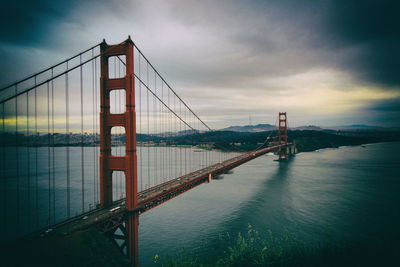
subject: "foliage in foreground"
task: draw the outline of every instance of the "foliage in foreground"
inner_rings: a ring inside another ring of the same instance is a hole
[[[165,267],[204,267],[215,266],[219,267],[272,266],[400,266],[400,246],[391,241],[384,241],[372,244],[330,244],[308,247],[298,242],[295,235],[285,232],[281,237],[274,237],[271,232],[263,238],[249,226],[248,232],[244,235],[240,234],[234,239],[227,235],[228,246],[218,259],[211,261],[192,254],[185,250],[182,251],[173,257],[169,257],[163,261],[159,261],[157,254],[156,264]]]
[[[282,263],[286,260],[285,253],[286,250],[295,246],[295,236],[290,236],[287,231],[281,238],[275,238],[270,231],[268,237],[269,238],[262,239],[257,231],[256,231],[249,225],[247,233],[244,235],[239,233],[237,237],[233,239],[228,233],[224,241],[225,241],[229,244],[227,248],[216,262],[212,263],[205,263],[205,261],[200,260],[198,256],[191,255],[188,251],[184,250],[177,254],[174,258],[170,257],[160,265],[169,267],[194,266],[202,267],[209,266],[262,266],[275,265],[278,263]]]

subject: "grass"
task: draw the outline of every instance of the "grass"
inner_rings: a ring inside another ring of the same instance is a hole
[[[392,233],[390,237],[374,241],[345,243],[346,242],[328,241],[319,245],[306,244],[297,238],[296,234],[287,231],[280,235],[275,235],[270,232],[262,235],[249,225],[246,233],[240,233],[233,237],[228,234],[220,237],[220,241],[225,245],[221,250],[217,250],[211,255],[198,255],[184,249],[172,256],[160,257],[157,253],[152,260],[156,266],[171,267],[239,267],[262,266],[400,266],[400,255],[399,234]],[[78,232],[68,236],[60,237],[47,237],[29,240],[22,240],[0,245],[1,266],[131,266],[129,262],[106,237],[95,229],[82,232]]]
[[[278,237],[274,236],[271,232],[266,236],[262,236],[250,226],[248,230],[244,235],[240,233],[235,238],[231,238],[228,234],[226,237],[228,245],[218,258],[210,262],[204,257],[192,254],[185,250],[183,250],[172,257],[170,256],[165,259],[160,261],[157,254],[156,264],[165,267],[208,267],[214,266],[218,267],[275,266],[400,266],[400,248],[395,239],[385,241],[381,240],[374,243],[331,243],[309,246],[298,241],[295,235],[286,232]]]

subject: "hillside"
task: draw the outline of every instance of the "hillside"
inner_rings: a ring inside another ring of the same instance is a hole
[[[269,131],[277,129],[277,127],[273,125],[267,124],[259,124],[255,125],[237,126],[230,126],[219,131],[225,131],[244,132],[258,132]]]
[[[137,134],[137,139],[138,145],[165,146],[171,146],[180,145],[193,146],[206,145],[218,149],[228,151],[250,151],[258,147],[265,142],[267,137],[271,136],[266,145],[277,140],[277,130],[272,131],[252,132],[224,131],[218,131],[199,133],[177,134],[173,135],[169,134],[148,135],[144,134]],[[313,151],[319,149],[324,148],[380,142],[400,141],[400,131],[365,131],[309,130],[288,130],[288,141],[296,143],[296,146],[299,152]],[[27,136],[21,134],[16,138],[15,134],[8,133],[4,135],[4,146],[15,146],[17,140],[19,146],[64,146],[67,144],[66,139],[66,135],[57,133],[54,136],[54,144],[51,142],[52,138],[47,135]],[[89,135],[85,135],[83,139],[83,145],[81,142],[81,135],[77,134],[70,134],[68,146],[93,146],[99,144],[99,136]],[[123,135],[113,135],[114,145],[123,145],[125,142],[125,136]]]

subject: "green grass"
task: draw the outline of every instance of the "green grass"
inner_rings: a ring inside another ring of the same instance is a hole
[[[224,247],[211,255],[197,254],[188,250],[182,249],[174,255],[164,256],[155,255],[153,259],[148,259],[154,262],[154,266],[173,267],[215,267],[286,266],[400,266],[400,256],[399,233],[393,233],[388,237],[366,242],[350,242],[327,240],[319,245],[305,243],[297,238],[295,233],[287,231],[279,235],[269,233],[261,234],[249,226],[246,233],[240,233],[233,237],[228,234],[221,236],[220,240]],[[78,232],[68,236],[61,237],[51,236],[27,240],[22,240],[0,245],[1,266],[131,266],[129,262],[106,237],[95,229],[82,232]]]
[[[226,237],[227,246],[218,258],[211,261],[204,260],[204,256],[195,255],[185,250],[182,251],[173,256],[169,256],[164,259],[159,259],[157,254],[156,265],[167,267],[208,267],[214,266],[219,267],[272,266],[400,266],[400,248],[395,239],[373,243],[351,243],[329,242],[325,244],[309,246],[297,240],[296,236],[287,232],[277,237],[270,232],[266,236],[262,236],[250,226],[246,234],[239,233],[235,238],[231,238],[228,234]]]

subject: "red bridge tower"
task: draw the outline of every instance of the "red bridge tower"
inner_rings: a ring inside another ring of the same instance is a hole
[[[278,145],[287,145],[287,121],[286,112],[280,112],[279,115],[279,119],[278,138]],[[278,152],[279,154],[279,161],[286,160],[288,159],[287,146],[280,148]]]
[[[137,201],[137,166],[136,143],[136,125],[135,102],[134,55],[134,45],[130,37],[125,42],[115,45],[107,45],[104,40],[100,47],[101,56],[100,105],[101,103],[100,119],[100,195],[101,207],[109,207],[112,203],[112,171],[123,171],[125,175],[126,195],[126,208],[127,212],[125,228],[126,232],[125,241],[127,245],[127,253],[134,266],[138,266],[138,222]],[[126,152],[125,156],[112,156],[111,151],[111,128],[116,126],[125,127],[126,145]],[[118,114],[110,114],[110,92],[113,90],[120,90],[122,89],[126,90],[126,109],[124,113]],[[109,58],[115,56],[120,56],[123,55],[126,57],[126,77],[109,79]]]

